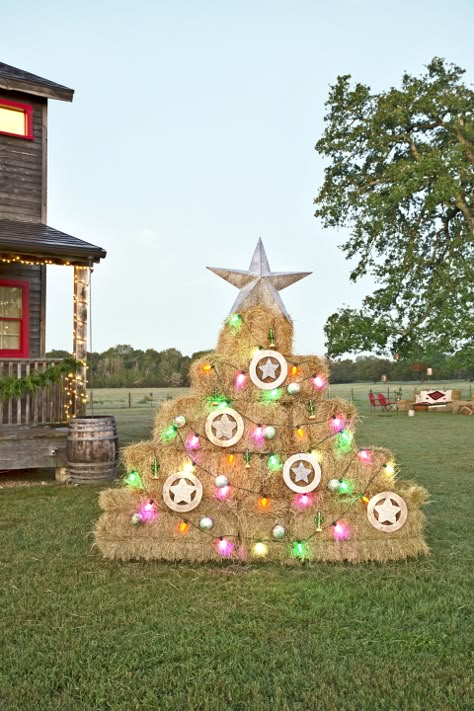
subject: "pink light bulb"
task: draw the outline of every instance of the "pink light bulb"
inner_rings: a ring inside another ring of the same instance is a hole
[[[317,375],[312,378],[312,381],[313,385],[316,389],[320,390],[324,389],[326,387],[327,383],[326,379],[323,376]]]
[[[264,428],[260,425],[258,425],[255,429],[253,433],[253,436],[257,443],[262,443],[264,438]]]
[[[150,501],[142,502],[140,506],[140,514],[143,521],[153,521],[157,515],[157,511],[155,503],[151,499]]]
[[[331,427],[334,433],[335,432],[340,432],[344,427],[345,421],[343,416],[341,415],[333,416],[333,417],[331,421]]]
[[[294,498],[293,503],[294,508],[298,510],[303,510],[311,506],[313,502],[312,496],[306,492],[301,494],[297,494]]]
[[[351,535],[351,530],[349,526],[345,521],[339,521],[332,525],[332,532],[333,536],[336,541],[341,541],[350,539]]]
[[[358,453],[358,457],[361,462],[365,464],[370,464],[372,461],[372,456],[371,452],[361,449]]]
[[[234,548],[234,544],[226,538],[220,538],[217,542],[217,550],[221,556],[226,557],[232,555]]]
[[[216,487],[214,494],[215,498],[221,501],[223,501],[229,498],[231,494],[231,488],[229,485],[222,487]]]
[[[236,388],[240,390],[241,389],[245,386],[246,378],[246,374],[242,372],[240,372],[236,374],[235,380],[235,384]]]
[[[186,448],[191,450],[195,450],[199,448],[200,446],[200,441],[199,436],[195,433],[190,433],[187,438],[186,441]]]

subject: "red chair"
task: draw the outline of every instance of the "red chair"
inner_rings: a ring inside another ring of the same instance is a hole
[[[377,398],[379,402],[379,404],[384,411],[390,411],[394,409],[394,408],[398,410],[397,403],[397,401],[388,401],[383,393],[377,393]]]
[[[375,398],[374,394],[371,391],[368,395],[371,407],[371,412],[373,408],[374,413],[375,412],[377,407],[381,407],[381,404]]]

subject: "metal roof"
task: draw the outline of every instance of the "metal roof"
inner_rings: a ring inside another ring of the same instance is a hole
[[[0,88],[10,90],[14,90],[60,100],[72,102],[74,90],[31,73],[0,62]]]
[[[0,259],[6,260],[39,261],[49,261],[55,264],[69,264],[77,266],[86,266],[94,262],[98,262],[106,256],[106,250],[74,237],[42,223],[0,219]]]

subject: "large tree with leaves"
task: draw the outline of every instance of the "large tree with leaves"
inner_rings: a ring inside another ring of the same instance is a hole
[[[413,355],[428,348],[449,352],[463,352],[468,360],[474,353],[474,230],[474,93],[463,81],[464,70],[435,57],[420,77],[403,75],[401,87],[376,94],[363,84],[352,85],[350,75],[340,76],[330,91],[327,107],[325,132],[315,149],[328,160],[324,183],[316,199],[316,214],[327,227],[350,227],[350,238],[341,246],[349,259],[356,259],[350,278],[355,281],[366,274],[372,275],[376,284],[375,291],[364,299],[361,309],[343,308],[329,317],[325,328],[329,354],[333,356],[352,351],[388,352]]]

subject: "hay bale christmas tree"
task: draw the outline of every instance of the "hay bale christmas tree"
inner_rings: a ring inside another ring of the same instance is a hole
[[[423,537],[424,516],[420,509],[427,495],[422,487],[396,479],[396,466],[391,452],[377,447],[357,448],[353,435],[357,413],[352,403],[339,399],[327,399],[328,372],[325,360],[314,356],[292,355],[292,323],[277,292],[307,275],[303,273],[272,273],[260,240],[248,271],[211,269],[241,290],[221,332],[215,352],[192,364],[190,395],[163,404],[156,417],[152,440],[127,447],[123,453],[127,472],[124,486],[103,491],[99,502],[104,511],[96,527],[96,542],[105,557],[124,560],[210,561],[223,559],[280,561],[288,564],[303,560],[389,561],[429,552]]]

